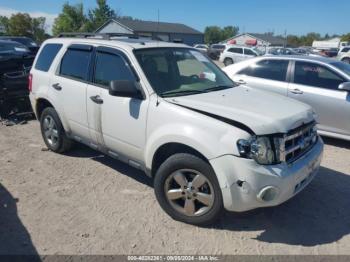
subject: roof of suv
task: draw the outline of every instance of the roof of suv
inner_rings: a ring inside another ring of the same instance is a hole
[[[138,49],[162,47],[183,47],[192,48],[184,44],[166,42],[153,40],[146,38],[140,38],[118,37],[113,37],[108,40],[100,38],[94,37],[96,38],[89,38],[67,37],[61,38],[53,38],[45,41],[45,43],[60,43],[64,44],[79,43],[83,43],[95,45],[98,44],[109,46],[121,47],[127,49]]]

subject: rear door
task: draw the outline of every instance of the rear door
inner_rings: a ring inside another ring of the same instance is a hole
[[[68,122],[70,129],[76,140],[83,140],[85,141],[90,139],[88,127],[86,104],[86,97],[88,77],[89,73],[93,47],[89,45],[72,44],[74,45],[69,46],[62,58],[56,73],[52,78],[49,93],[50,98],[58,103],[60,108],[61,114],[64,114],[65,118]]]
[[[312,106],[318,116],[319,128],[324,131],[332,132],[346,135],[350,135],[350,123],[349,119],[350,113],[350,98],[348,92],[338,89],[339,85],[347,80],[329,67],[318,63],[300,61],[296,61],[293,73],[293,77],[288,90],[288,96],[308,104]]]
[[[243,69],[233,76],[233,80],[238,83],[246,84],[250,87],[256,88],[258,89],[276,93],[287,96],[288,80],[287,75],[289,64],[289,60],[268,59],[264,59],[257,62]]]
[[[243,48],[237,47],[233,47],[229,49],[228,50],[228,55],[233,59],[234,63],[235,63],[245,60],[244,57]]]

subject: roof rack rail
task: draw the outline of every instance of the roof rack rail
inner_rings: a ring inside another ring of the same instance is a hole
[[[60,38],[68,37],[85,38],[101,38],[105,40],[109,40],[113,37],[122,37],[135,38],[135,39],[139,38],[139,36],[135,34],[117,33],[61,33],[57,36]]]

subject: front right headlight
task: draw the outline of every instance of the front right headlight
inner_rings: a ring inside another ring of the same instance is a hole
[[[258,164],[265,165],[277,164],[279,162],[276,158],[276,154],[273,149],[272,143],[273,143],[270,137],[262,136],[260,137],[252,137],[252,138],[248,140],[242,139],[237,142],[237,146],[240,154],[242,157],[254,159]]]

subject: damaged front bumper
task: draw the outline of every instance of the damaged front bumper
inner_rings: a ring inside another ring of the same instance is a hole
[[[304,189],[310,183],[317,173],[320,166],[323,153],[323,142],[320,137],[317,142],[310,151],[291,164],[283,163],[276,165],[259,165],[254,160],[241,158],[231,155],[227,155],[211,160],[210,162],[218,178],[222,191],[224,206],[228,211],[242,212],[261,207],[276,206],[286,201]]]

